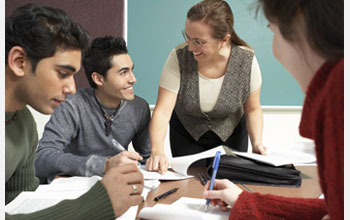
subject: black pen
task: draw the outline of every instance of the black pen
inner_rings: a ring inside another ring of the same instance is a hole
[[[202,182],[202,185],[204,185],[208,182],[207,181],[203,174],[201,173],[198,174],[201,184]]]
[[[174,188],[158,196],[154,198],[154,201],[158,201],[163,198],[164,198],[173,193],[177,191],[179,188],[177,187],[178,188]]]

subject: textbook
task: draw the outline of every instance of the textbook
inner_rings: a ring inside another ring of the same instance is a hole
[[[91,177],[80,177],[58,178],[53,180],[50,184],[46,185],[39,185],[36,191],[25,191],[21,193],[11,202],[5,206],[5,212],[12,214],[25,214],[35,212],[55,205],[64,200],[69,199],[75,199],[87,192],[98,180],[101,180],[101,177],[97,176],[93,176]],[[122,220],[123,219],[127,220],[131,219],[135,219],[137,214],[138,206],[132,206],[121,216],[118,219]],[[145,187],[142,194],[145,198],[150,190],[149,187]],[[145,186],[149,183],[145,180]],[[151,184],[155,184],[153,181]]]

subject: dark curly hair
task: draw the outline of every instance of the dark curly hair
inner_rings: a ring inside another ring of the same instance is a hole
[[[32,64],[32,71],[34,72],[38,63],[41,59],[53,56],[59,48],[63,50],[72,49],[79,49],[83,51],[89,46],[89,42],[90,36],[88,32],[82,28],[82,26],[71,20],[63,10],[38,4],[27,4],[16,9],[11,16],[7,17],[5,23],[5,37],[6,65],[8,62],[8,54],[12,47],[19,46],[23,48]]]

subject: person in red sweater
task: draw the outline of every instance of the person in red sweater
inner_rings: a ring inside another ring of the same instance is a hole
[[[268,194],[250,193],[243,191],[228,180],[215,180],[214,189],[209,191],[209,182],[204,189],[203,196],[211,199],[211,205],[218,205],[224,210],[231,206],[230,219],[344,219],[344,0],[329,0],[258,0],[258,11],[261,7],[269,22],[268,26],[274,34],[273,43],[273,53],[276,58],[298,82],[302,90],[306,93],[299,130],[301,135],[314,140],[315,144],[320,183],[325,199],[310,199],[281,197]]]

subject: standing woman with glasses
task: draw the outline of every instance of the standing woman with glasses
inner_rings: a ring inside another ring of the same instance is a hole
[[[146,166],[148,170],[166,172],[168,167],[168,160],[164,153],[164,141],[170,120],[170,143],[173,157],[199,153],[221,145],[225,145],[235,150],[246,152],[248,147],[248,133],[255,153],[265,154],[266,148],[262,143],[263,118],[260,103],[261,73],[253,50],[242,40],[238,37],[233,28],[234,20],[231,8],[224,0],[204,0],[193,6],[188,12],[185,27],[182,33],[186,42],[172,50],[163,68],[159,86],[158,97],[150,126],[150,134],[152,147],[151,156],[147,161]]]
[[[250,193],[241,189],[228,180],[215,180],[214,190],[208,190],[209,184],[204,188],[203,197],[210,198],[213,205],[217,205],[224,210],[231,206],[230,220],[241,219],[295,219],[340,220],[344,219],[344,0],[262,0],[257,0],[257,9],[262,10],[270,24],[268,26],[274,35],[272,43],[274,56],[296,80],[306,95],[303,107],[299,129],[300,135],[314,140],[320,186],[324,195],[324,199],[314,198],[299,198],[275,196],[270,194]]]

